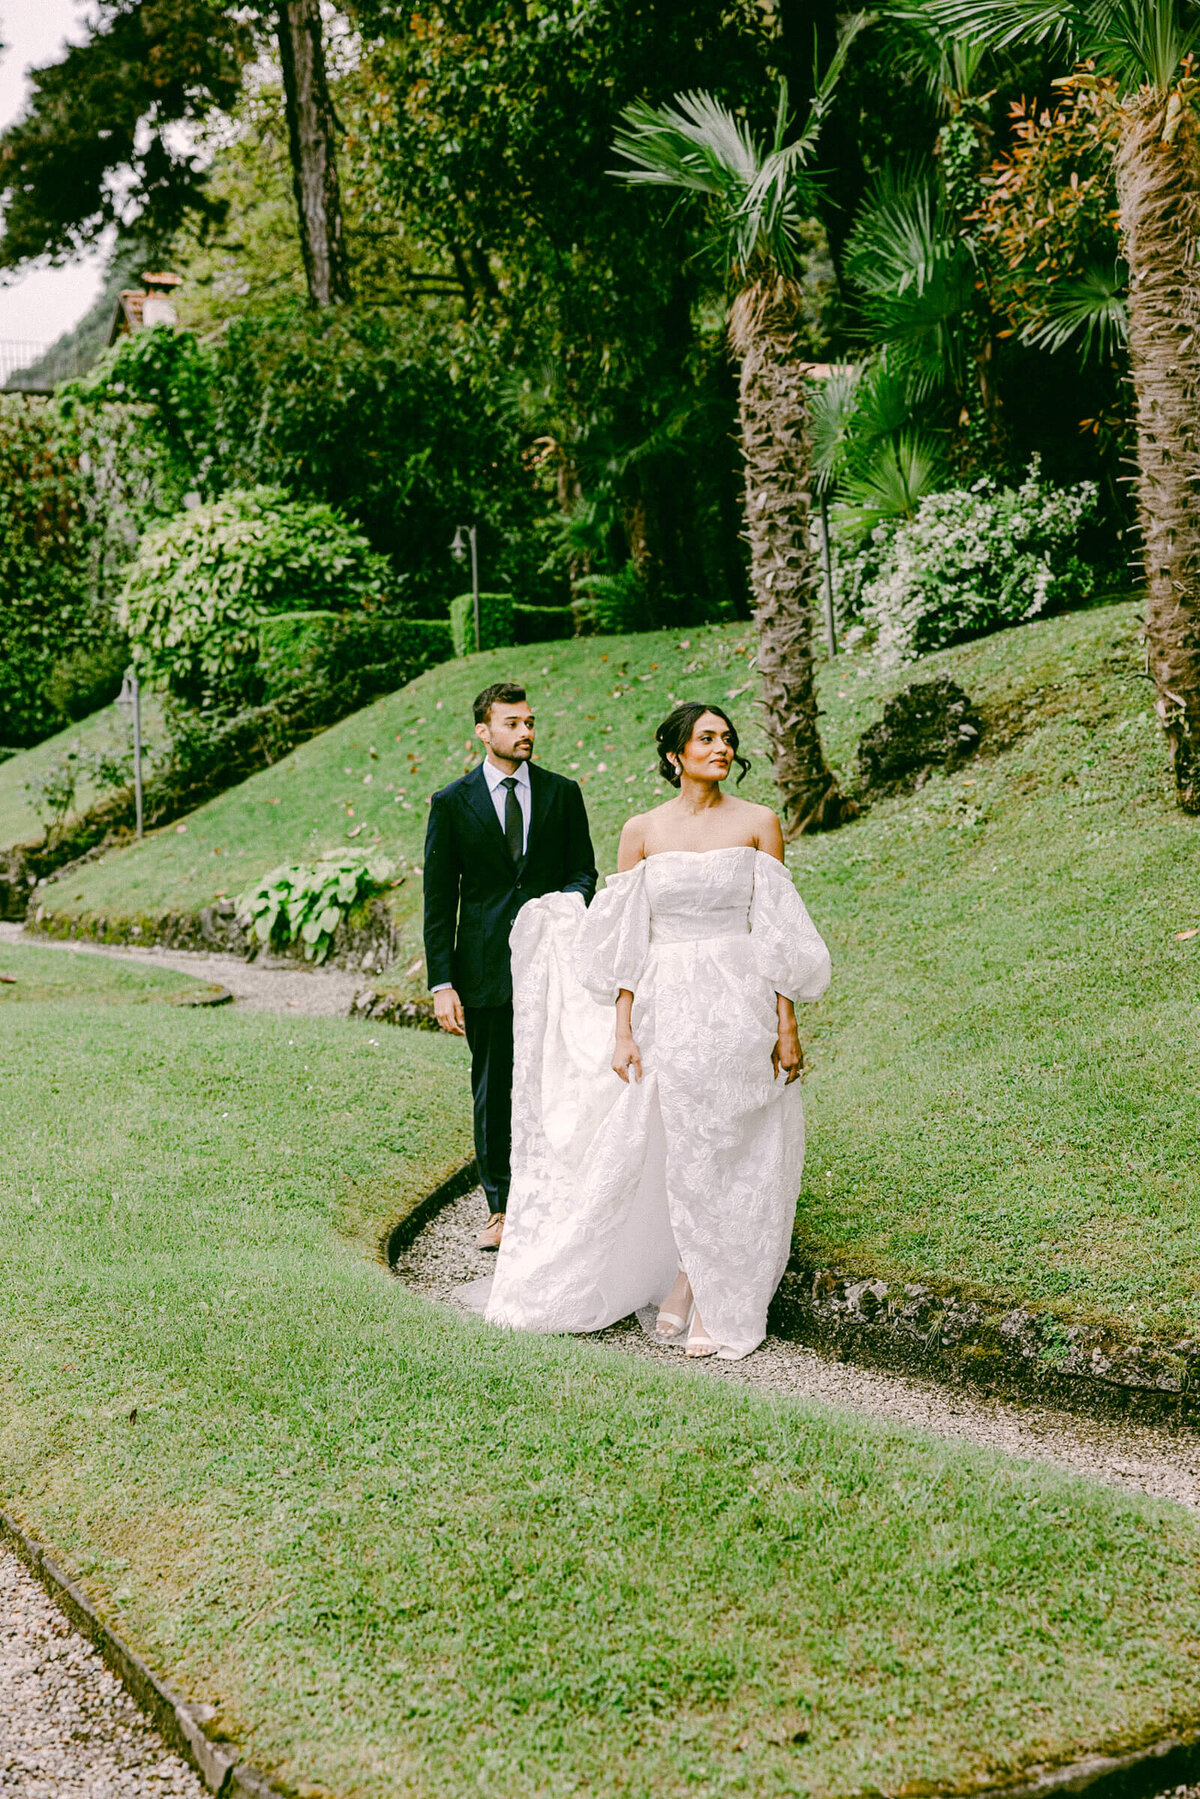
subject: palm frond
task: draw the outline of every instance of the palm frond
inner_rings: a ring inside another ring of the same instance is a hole
[[[880,524],[897,518],[912,518],[922,498],[940,489],[946,478],[946,461],[938,440],[930,433],[915,427],[879,447],[866,466],[841,482],[833,519],[839,535],[859,540]]]
[[[1003,48],[1019,44],[1053,44],[1078,59],[1091,59],[1102,73],[1113,75],[1126,87],[1150,86],[1164,93],[1176,82],[1182,61],[1200,46],[1200,19],[1191,0],[1073,0],[1058,5],[1043,0],[898,0],[890,15],[910,24],[938,30],[986,47]]]
[[[846,365],[837,369],[819,384],[814,383],[809,403],[809,426],[813,470],[819,491],[826,492],[844,471],[848,441],[858,410],[862,371],[858,366]]]
[[[1163,93],[1175,84],[1183,60],[1200,46],[1200,16],[1194,7],[1175,0],[1099,0],[1091,9],[1090,29],[1083,52],[1128,88],[1147,84]]]
[[[881,171],[864,201],[847,242],[845,265],[848,279],[857,290],[866,329],[875,342],[887,345],[894,370],[912,384],[914,398],[925,398],[947,379],[962,384],[967,355],[963,326],[973,304],[975,267],[971,251],[947,217],[932,173],[914,162]]]
[[[1070,48],[1076,44],[1080,33],[1086,29],[1088,7],[1051,0],[906,0],[888,9],[892,16],[927,30],[931,28],[992,48],[1005,48],[1018,43],[1058,43]]]
[[[713,96],[702,91],[677,95],[674,102],[657,108],[644,101],[635,101],[622,110],[623,127],[615,134],[614,149],[630,166],[610,173],[632,184],[660,185],[715,197],[735,208],[742,204],[761,167],[763,149],[746,124]]]
[[[897,37],[897,68],[923,81],[931,98],[944,113],[974,94],[989,49],[982,41],[949,35],[934,19],[925,17],[925,8],[916,0],[901,18],[893,14],[897,22],[910,27]]]
[[[870,19],[858,13],[845,22],[828,69],[815,81],[816,91],[798,138],[785,142],[792,124],[786,84],[781,84],[771,145],[767,148],[744,121],[712,95],[701,91],[678,94],[670,104],[655,107],[642,99],[624,108],[613,147],[627,166],[609,172],[626,182],[661,186],[705,197],[715,203],[714,234],[723,240],[727,262],[744,282],[768,267],[787,275],[797,262],[800,227],[813,208],[800,176],[814,151],[819,131],[852,43]]]
[[[1106,358],[1127,340],[1127,272],[1122,264],[1095,263],[1076,276],[1054,284],[1045,299],[1046,322],[1025,339],[1033,346],[1056,351],[1076,342],[1085,361],[1094,354]]]

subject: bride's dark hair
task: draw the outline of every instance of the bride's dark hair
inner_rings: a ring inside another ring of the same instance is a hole
[[[680,772],[669,761],[670,755],[680,755],[693,735],[698,720],[706,714],[712,714],[723,720],[729,730],[733,752],[733,759],[740,771],[737,778],[739,785],[750,767],[749,759],[738,754],[739,738],[737,730],[727,713],[720,706],[699,702],[686,702],[678,704],[657,729],[655,735],[659,753],[659,770],[661,777],[673,786],[678,787],[681,782]]]

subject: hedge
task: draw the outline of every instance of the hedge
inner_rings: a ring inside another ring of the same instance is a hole
[[[479,598],[481,630],[484,650],[568,638],[574,634],[575,624],[574,613],[570,607],[537,607],[516,602],[511,594],[481,594]],[[464,594],[451,601],[450,619],[455,655],[460,657],[472,653],[476,647],[474,624],[474,602],[472,594]]]
[[[575,635],[575,616],[571,606],[553,607],[518,604],[514,606],[514,643],[521,645],[565,639]]]
[[[461,657],[475,652],[477,648],[490,649],[505,647],[514,641],[513,631],[514,597],[509,593],[480,593],[479,601],[481,645],[477,644],[474,622],[474,597],[470,592],[454,598],[450,605],[450,624],[455,655]]]
[[[401,687],[429,667],[449,659],[454,650],[448,621],[389,617],[376,614],[341,614],[320,610],[270,615],[261,619],[258,628],[258,669],[262,678],[264,702],[268,703],[297,689],[327,680],[338,681],[360,669],[391,670],[385,686]]]

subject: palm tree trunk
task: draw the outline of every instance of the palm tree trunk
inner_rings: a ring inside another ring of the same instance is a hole
[[[1200,267],[1196,266],[1200,231],[1200,130],[1189,110],[1172,113],[1164,94],[1132,101],[1116,159],[1121,217],[1130,271],[1129,344],[1138,433],[1138,496],[1147,588],[1145,635],[1149,670],[1159,693],[1156,704],[1170,747],[1177,802],[1186,812],[1200,813]]]
[[[277,33],[283,74],[290,150],[304,264],[311,306],[322,307],[351,298],[335,151],[335,121],[327,81],[319,0],[278,0]]]
[[[781,798],[785,834],[791,838],[804,831],[832,827],[853,814],[853,803],[843,799],[822,747],[815,690],[812,630],[818,600],[817,571],[809,542],[810,450],[804,364],[795,326],[799,312],[790,283],[779,279],[761,282],[739,295],[731,312],[730,341],[741,360],[739,403],[745,474],[745,517],[751,555],[751,578],[764,721]]]

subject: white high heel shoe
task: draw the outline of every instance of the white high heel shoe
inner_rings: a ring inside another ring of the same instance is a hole
[[[676,1338],[688,1329],[694,1308],[692,1298],[690,1283],[681,1270],[658,1312],[655,1329],[655,1336],[664,1341]],[[678,1298],[673,1297],[681,1276],[683,1280],[683,1288]]]

